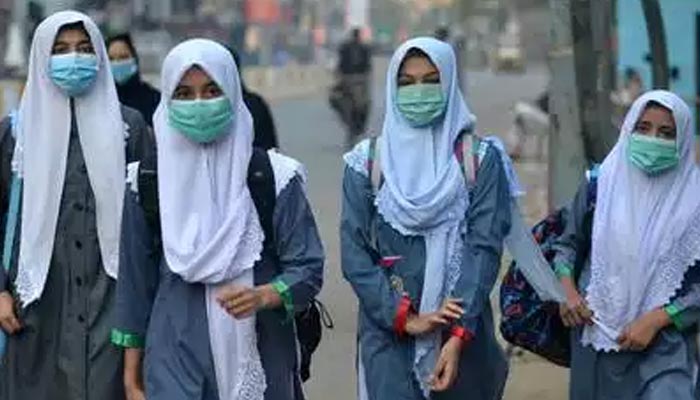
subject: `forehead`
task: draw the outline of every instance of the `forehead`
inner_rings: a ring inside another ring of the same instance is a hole
[[[59,30],[56,36],[55,41],[56,43],[63,42],[74,42],[91,41],[89,36],[86,31],[82,26],[72,26],[68,27],[64,27]]]
[[[400,68],[399,73],[405,74],[424,73],[431,73],[438,72],[438,68],[428,56],[424,54],[409,54],[402,62]]]
[[[129,53],[132,51],[131,50],[127,43],[123,40],[114,40],[109,44],[108,51],[110,52]]]
[[[648,104],[644,109],[639,118],[639,122],[647,122],[659,124],[675,125],[675,120],[672,111],[661,105],[653,104]]]
[[[179,81],[178,85],[197,85],[206,84],[214,82],[207,72],[199,65],[192,65],[186,70]]]

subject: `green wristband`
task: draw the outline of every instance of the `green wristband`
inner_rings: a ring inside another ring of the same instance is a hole
[[[681,310],[673,303],[672,303],[664,307],[664,311],[666,312],[676,328],[679,330],[683,330],[685,328],[681,318]]]
[[[279,295],[283,303],[287,316],[287,321],[291,320],[294,316],[295,313],[294,308],[294,304],[291,292],[289,286],[285,282],[280,279],[278,279],[271,283],[273,288]]]
[[[115,345],[120,347],[129,348],[143,348],[145,343],[143,336],[139,335],[126,333],[117,329],[113,329],[111,333],[111,342]]]
[[[573,277],[573,269],[570,265],[563,263],[556,263],[555,266],[555,272],[558,278],[566,277],[570,277],[569,278]]]

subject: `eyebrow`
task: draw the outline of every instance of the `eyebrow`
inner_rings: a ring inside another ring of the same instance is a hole
[[[70,43],[63,40],[58,40],[54,43],[54,47],[57,46],[68,46],[71,44]],[[76,44],[79,45],[77,46],[88,44],[88,45],[92,45],[92,42],[88,39],[84,39],[86,40],[82,40]]]

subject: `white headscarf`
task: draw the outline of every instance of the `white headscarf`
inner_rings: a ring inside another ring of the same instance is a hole
[[[406,42],[394,53],[387,72],[387,105],[380,145],[383,175],[385,182],[377,194],[378,211],[390,225],[404,235],[419,235],[425,238],[427,253],[420,313],[436,312],[453,289],[462,268],[462,254],[463,246],[460,229],[465,218],[469,203],[467,188],[462,170],[454,152],[454,145],[461,131],[473,128],[475,118],[468,109],[458,85],[455,55],[450,45],[432,38],[417,38]],[[419,49],[427,54],[440,72],[440,80],[447,103],[445,114],[439,124],[422,128],[412,127],[397,108],[397,78],[402,63],[408,51],[413,48]],[[416,339],[415,373],[427,398],[429,391],[428,379],[434,368],[441,339],[440,334],[437,333]]]
[[[67,11],[54,14],[43,21],[36,30],[31,50],[27,83],[19,108],[18,139],[12,168],[23,180],[23,198],[19,262],[16,284],[21,303],[25,306],[40,298],[45,284],[54,247],[54,241],[65,177],[71,126],[71,114],[69,98],[51,81],[49,67],[52,48],[59,29],[66,24],[81,22],[90,37],[98,60],[99,71],[92,88],[86,94],[75,98],[74,102],[79,136],[96,205],[97,231],[104,269],[110,277],[116,278],[118,269],[121,218],[125,186],[125,130],[118,99],[102,35],[91,19],[85,15],[74,11]]]
[[[216,288],[229,283],[253,288],[253,266],[261,256],[264,235],[247,184],[248,167],[252,154],[253,124],[251,115],[243,102],[239,74],[232,56],[226,48],[210,40],[194,39],[179,44],[169,53],[164,62],[162,76],[163,95],[154,117],[158,156],[160,212],[165,257],[170,270],[188,282],[206,284],[206,304],[211,345],[220,399],[225,400],[262,400],[265,389],[265,378],[256,344],[255,317],[239,321],[229,316],[216,300]],[[217,83],[231,103],[235,119],[227,135],[210,144],[198,144],[188,139],[168,124],[168,109],[173,92],[186,72],[195,65],[200,67]]]
[[[666,91],[650,91],[635,101],[625,119],[618,142],[601,166],[594,219],[591,260],[591,279],[587,292],[587,300],[596,317],[605,325],[618,332],[641,315],[668,303],[682,284],[684,275],[700,256],[700,171],[693,161],[693,135],[691,131],[690,111],[684,101],[674,94]],[[672,112],[677,132],[677,142],[680,160],[677,167],[659,176],[649,176],[628,161],[628,142],[636,124],[650,101],[657,102]],[[616,351],[620,348],[597,326],[585,328],[582,340],[584,344],[593,346],[597,350]]]

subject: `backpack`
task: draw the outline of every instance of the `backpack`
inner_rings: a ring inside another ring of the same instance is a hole
[[[501,312],[500,331],[503,337],[508,343],[523,348],[544,358],[553,363],[563,367],[569,367],[571,354],[570,329],[564,326],[559,315],[559,303],[542,301],[517,267],[517,262],[512,261],[502,281],[500,288],[500,306]],[[533,227],[532,233],[546,259],[554,269],[553,261],[556,254],[554,243],[563,232],[570,217],[568,209],[562,208],[555,211]],[[597,171],[595,167],[586,174],[588,179],[587,200],[588,205],[583,228],[586,232],[591,230],[597,190]],[[586,252],[578,255],[575,265],[575,276],[576,280],[588,256]]]
[[[274,245],[271,241],[274,236],[274,224],[273,217],[276,204],[276,192],[274,172],[267,151],[254,147],[248,171],[247,183],[259,217],[260,223],[265,235],[264,249],[268,249]],[[296,312],[294,319],[297,338],[300,349],[300,358],[299,362],[301,380],[305,383],[310,377],[310,369],[312,356],[320,343],[322,336],[322,328],[333,329],[334,324],[330,315],[325,306],[315,298],[304,310]],[[157,163],[154,151],[149,156],[145,156],[138,167],[138,189],[140,202],[147,222],[155,236],[160,240],[161,235],[157,183]],[[155,248],[160,248],[160,243]]]

